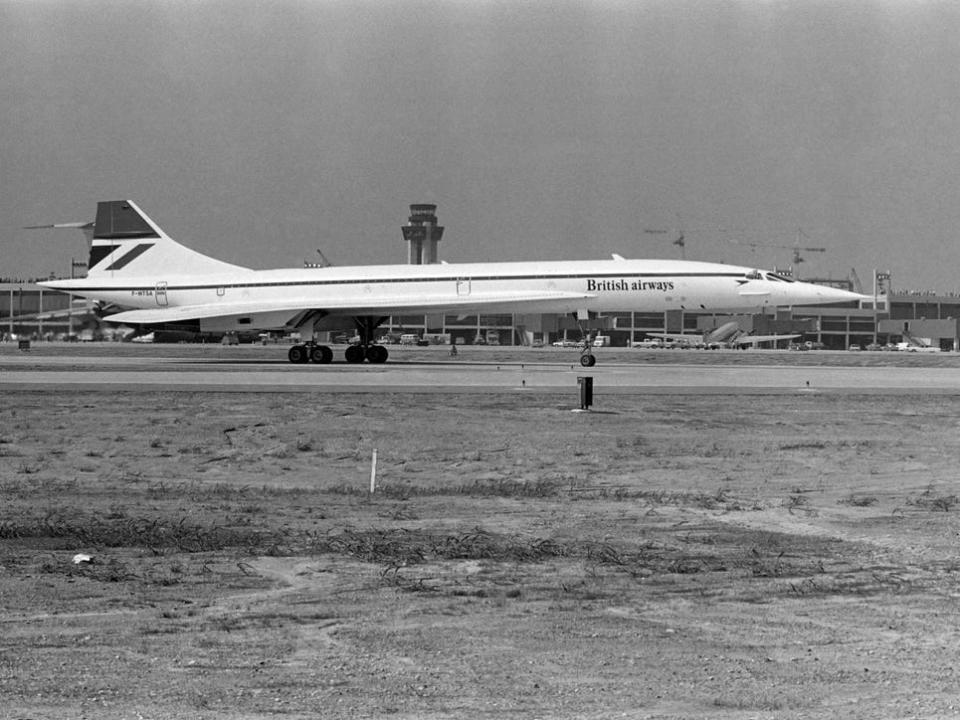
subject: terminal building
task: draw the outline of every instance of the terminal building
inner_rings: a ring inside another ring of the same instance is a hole
[[[610,315],[609,329],[603,331],[612,346],[629,346],[631,342],[644,339],[647,333],[704,333],[735,319],[743,330],[757,334],[801,334],[802,340],[820,344],[827,349],[842,349],[914,339],[950,351],[960,350],[960,295],[897,291],[891,287],[890,273],[875,273],[874,300],[831,306],[780,308],[765,313],[733,316],[680,310],[649,313],[623,313]],[[382,335],[417,335],[459,344],[536,345],[581,338],[576,322],[566,315],[501,313],[461,316],[445,314],[391,317],[380,329]],[[65,294],[41,288],[33,282],[0,280],[0,339],[116,339],[108,324],[100,323],[90,304],[71,300]],[[437,223],[436,204],[411,204],[408,224],[402,227],[402,236],[407,245],[407,261],[412,264],[439,263],[439,244],[445,229]],[[849,281],[830,280],[822,282],[856,290]]]

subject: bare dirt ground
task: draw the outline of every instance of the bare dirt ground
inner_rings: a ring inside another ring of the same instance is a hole
[[[3,396],[0,414],[0,718],[806,718],[949,717],[960,715],[958,640],[960,418],[952,396],[804,395],[800,396],[676,395],[605,397],[595,413],[571,413],[573,398],[559,395],[261,394],[24,391]],[[367,495],[373,448],[378,449],[378,493]],[[73,564],[76,552],[93,555],[93,563]]]

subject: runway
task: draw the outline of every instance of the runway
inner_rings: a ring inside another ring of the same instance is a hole
[[[577,393],[579,377],[592,377],[595,394],[784,394],[801,393],[910,394],[960,394],[960,368],[946,367],[869,366],[865,367],[802,365],[753,363],[736,364],[737,355],[715,355],[716,362],[641,363],[620,355],[603,356],[593,369],[566,362],[530,361],[520,352],[515,360],[458,359],[403,359],[382,365],[292,365],[281,359],[238,355],[234,357],[200,356],[176,346],[145,348],[136,355],[117,356],[72,352],[69,345],[60,352],[0,354],[0,392],[47,390],[340,393],[350,392],[449,393]]]

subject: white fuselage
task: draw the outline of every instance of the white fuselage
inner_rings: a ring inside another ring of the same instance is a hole
[[[751,311],[767,306],[798,305],[848,301],[855,297],[826,287],[790,281],[745,267],[688,261],[615,259],[611,260],[335,267],[267,270],[238,270],[213,274],[169,274],[158,268],[155,274],[134,276],[104,273],[80,280],[58,281],[50,285],[76,294],[129,308],[163,310],[205,307],[206,327],[221,306],[224,316],[248,315],[250,328],[282,327],[294,313],[271,307],[289,303],[334,314],[371,315],[428,312],[510,311],[543,313],[661,311],[676,309],[719,311]]]

